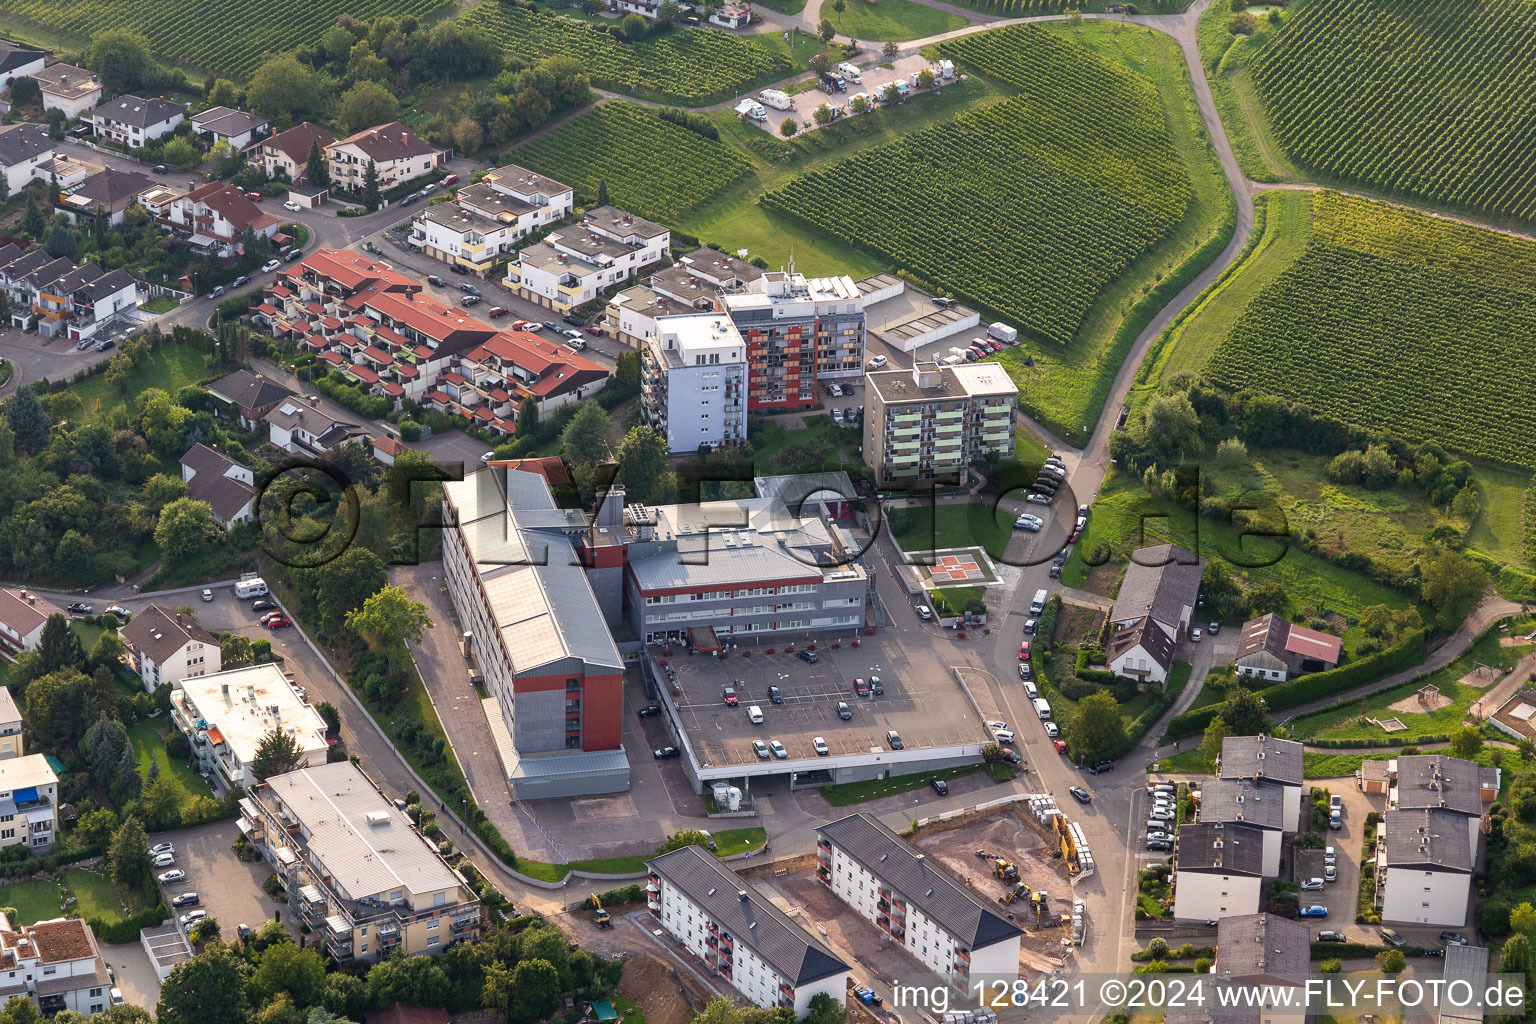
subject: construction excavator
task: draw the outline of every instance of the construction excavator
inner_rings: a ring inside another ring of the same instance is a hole
[[[604,908],[599,897],[595,893],[591,898],[595,908],[593,922],[600,928],[612,928],[613,926],[610,913]]]
[[[1033,892],[1029,899],[1029,903],[1036,913],[1038,917],[1042,916],[1048,911],[1048,893],[1043,890]]]
[[[996,879],[1011,883],[1019,882],[1019,873],[1017,867],[1011,862],[1002,858],[998,858],[994,861],[993,874]]]
[[[1000,897],[1001,902],[1005,905],[1010,905],[1020,899],[1025,899],[1029,897],[1031,893],[1031,889],[1028,885],[1021,883],[1017,883]]]

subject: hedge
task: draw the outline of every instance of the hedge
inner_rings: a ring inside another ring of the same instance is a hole
[[[88,919],[87,923],[95,934],[98,941],[114,945],[138,943],[141,929],[159,926],[170,917],[170,911],[163,902],[147,910],[142,911],[128,918],[108,923],[104,922],[99,919]]]
[[[1405,738],[1381,737],[1362,739],[1322,739],[1308,738],[1307,743],[1308,747],[1331,748],[1392,748],[1435,743],[1449,742],[1449,734],[1431,734],[1420,736],[1413,736]]]
[[[1388,948],[1387,945],[1349,942],[1324,942],[1312,941],[1311,946],[1311,959],[1349,959],[1371,957]]]
[[[1270,712],[1281,711],[1332,694],[1338,694],[1353,687],[1382,678],[1417,657],[1426,635],[1424,629],[1413,632],[1393,646],[1335,669],[1307,675],[1268,687],[1262,693]],[[1165,741],[1203,732],[1224,707],[1224,702],[1186,712],[1172,719],[1163,737]]]
[[[1052,649],[1052,638],[1054,631],[1054,625],[1062,603],[1059,595],[1053,595],[1048,600],[1044,609],[1037,618],[1034,647],[1042,653],[1049,654]]]

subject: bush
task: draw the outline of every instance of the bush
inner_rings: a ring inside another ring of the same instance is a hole
[[[157,927],[171,916],[168,908],[162,902],[153,907],[118,921],[109,923],[96,919],[88,919],[87,923],[93,930],[98,941],[110,944],[138,943],[140,931],[145,928]]]

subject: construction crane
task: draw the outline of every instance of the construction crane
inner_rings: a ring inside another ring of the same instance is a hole
[[[995,878],[1007,882],[1019,882],[1019,873],[1017,867],[1011,862],[1002,858],[997,858],[994,863],[993,873]]]
[[[595,908],[593,920],[599,928],[612,928],[611,914],[602,906],[600,897],[593,893],[591,898]]]

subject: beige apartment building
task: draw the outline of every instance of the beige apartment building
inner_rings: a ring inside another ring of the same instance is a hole
[[[972,463],[991,450],[1001,458],[1012,458],[1015,448],[1012,414],[1018,400],[1018,389],[1001,366],[991,362],[950,367],[932,362],[918,362],[911,368],[868,373],[863,445],[864,457],[874,469],[877,487],[884,488],[959,476]]]

